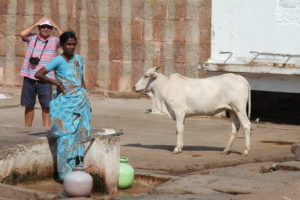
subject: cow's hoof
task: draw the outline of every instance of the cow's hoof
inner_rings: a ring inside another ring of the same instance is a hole
[[[181,149],[177,148],[176,147],[173,151],[174,154],[178,154],[182,152]]]
[[[248,152],[249,151],[245,150],[242,155],[244,156],[248,156]]]
[[[225,150],[221,153],[224,155],[228,155],[232,152],[229,150]]]

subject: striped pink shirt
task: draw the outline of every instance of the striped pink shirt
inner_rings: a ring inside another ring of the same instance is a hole
[[[59,38],[54,36],[50,36],[49,35],[47,45],[46,42],[39,39],[38,34],[31,33],[28,38],[27,45],[28,43],[27,48],[23,64],[21,70],[20,75],[26,77],[36,80],[36,78],[34,78],[35,73],[40,69],[46,65],[49,61],[57,55],[57,49],[59,46]],[[29,60],[32,53],[32,57],[36,57],[40,58],[40,61],[38,65],[32,64],[29,61]],[[53,71],[47,73],[46,76],[53,79],[54,75]],[[37,38],[37,42],[34,48],[34,45]],[[44,45],[45,47],[44,51],[43,51]],[[42,50],[43,54],[41,56]]]

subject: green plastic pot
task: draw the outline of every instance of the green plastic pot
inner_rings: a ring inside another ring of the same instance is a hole
[[[132,184],[134,179],[134,169],[128,162],[129,159],[125,157],[121,158],[120,159],[120,166],[118,182],[118,187],[121,189],[125,189],[131,187]]]

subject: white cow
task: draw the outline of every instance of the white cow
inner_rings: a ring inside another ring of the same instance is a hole
[[[224,150],[226,154],[230,153],[233,142],[240,127],[241,124],[245,133],[245,142],[246,148],[243,155],[247,155],[250,150],[250,126],[251,124],[249,120],[251,107],[251,94],[250,85],[244,77],[230,73],[212,77],[199,79],[186,77],[176,73],[168,77],[156,71],[160,68],[152,67],[144,75],[136,84],[134,88],[136,92],[148,92],[153,89],[156,98],[160,99],[163,109],[169,117],[176,121],[177,144],[173,152],[176,153],[181,153],[183,146],[183,134],[185,117],[196,115],[214,115],[225,110],[229,112],[232,123],[232,131],[231,136]],[[248,117],[246,109],[248,102]]]

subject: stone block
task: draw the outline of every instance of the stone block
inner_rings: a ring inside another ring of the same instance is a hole
[[[176,73],[178,73],[182,75],[186,76],[186,64],[184,63],[174,63],[174,65]]]
[[[122,11],[122,1],[120,0],[116,0],[112,1],[108,1],[108,17],[119,18],[121,17]]]
[[[24,57],[26,52],[27,45],[25,41],[24,43],[21,38],[16,38],[15,45],[15,56],[18,57]]]
[[[99,18],[88,18],[86,19],[87,27],[87,34],[88,38],[95,39],[99,39],[99,33],[100,29],[99,22]]]
[[[120,79],[119,90],[120,94],[126,92],[130,92],[132,89],[131,76],[121,76]]]
[[[88,38],[87,43],[88,43],[87,50],[88,50],[87,57],[89,59],[99,59],[99,40],[96,40]]]
[[[44,178],[51,177],[54,171],[53,164],[53,159],[51,151],[47,139],[34,143],[34,142],[27,144],[16,144],[15,147],[8,150],[4,152],[3,156],[1,156],[0,161],[0,179],[2,183],[15,184],[25,180],[31,180]]]
[[[43,16],[43,1],[37,0],[39,1],[34,1],[34,10],[33,8],[34,15],[36,18],[35,20],[37,21],[40,16]],[[32,13],[31,14],[32,16]]]
[[[186,31],[188,34],[186,38],[185,37],[186,41],[187,41],[194,42],[192,43],[198,44],[200,35],[200,29],[204,28],[199,26],[199,22],[195,20],[188,20],[190,21],[186,21],[187,26],[187,30]],[[207,34],[209,34],[208,32]]]
[[[113,194],[117,192],[117,187],[119,171],[120,149],[120,141],[119,137],[115,136],[101,136],[100,138],[96,138],[90,142],[86,144],[85,149],[86,147],[86,151],[85,162],[86,172],[90,173],[94,179],[94,190],[104,193]]]
[[[122,60],[128,62],[126,61],[131,61],[132,57],[132,41],[123,41],[122,52],[123,52],[123,56]]]
[[[144,62],[140,62],[136,61],[138,62],[132,62],[132,84],[131,89],[141,77],[144,73]]]
[[[144,41],[132,41],[131,45],[132,57],[132,61],[144,61],[145,59],[145,46]]]
[[[185,55],[186,62],[196,63],[194,65],[196,64],[199,59],[199,55],[200,53],[199,48],[199,44],[191,42],[187,42],[186,45],[186,57]]]
[[[17,14],[16,19],[15,34],[19,36],[20,32],[26,28],[25,21],[25,17],[22,15],[18,15]]]
[[[91,0],[84,2],[86,3],[86,7],[87,11],[86,16],[89,17],[98,18],[98,8],[102,6],[99,2],[99,0]]]
[[[187,25],[188,25],[186,21],[176,21],[175,24],[175,34],[176,32],[175,36],[174,41],[181,42],[182,42],[186,41],[186,37],[187,38],[190,36],[190,32],[187,32]],[[187,37],[186,35],[187,33]]]
[[[5,56],[6,54],[6,41],[5,37],[1,37],[0,35],[0,56]]]
[[[86,59],[85,62],[85,75],[84,77],[86,85],[88,89],[93,88],[97,86],[96,83],[97,83],[98,75],[98,74],[94,72],[97,72],[98,70],[99,60]]]
[[[159,20],[166,19],[167,11],[167,1],[164,1],[160,0],[158,1],[154,1],[153,4],[153,10],[152,19],[157,20]]]
[[[106,18],[108,15],[108,7],[109,9],[108,2],[111,0],[97,0],[99,1],[99,5],[102,5],[98,7],[99,17],[104,18]]]
[[[18,0],[17,3],[16,14],[19,15],[24,16],[25,14],[25,0]]]
[[[174,49],[174,62],[185,62],[186,52],[186,43],[184,42],[174,42],[173,51]]]
[[[122,92],[130,92],[132,89],[132,74],[133,72],[132,63],[131,61],[127,61],[122,63],[122,70],[120,78],[120,86],[119,90]]]
[[[173,2],[175,3],[174,7],[175,5],[175,20],[179,20],[186,19],[187,11],[187,0],[180,0],[182,1],[177,1]]]
[[[188,1],[187,10],[187,14],[186,18],[189,19],[191,19],[198,20],[199,18],[200,1],[198,0],[190,0]]]
[[[2,0],[1,2],[0,11],[1,15],[6,15],[8,11],[8,8],[9,0]],[[0,17],[3,18],[3,16]]]
[[[98,78],[96,82],[97,87],[101,89],[102,90],[106,90],[107,87],[108,89],[109,77],[109,62],[105,60],[101,60],[100,59],[99,64],[98,70],[96,74]]]
[[[121,40],[122,38],[122,29],[121,18],[109,18],[108,21],[108,34],[109,40]]]
[[[146,1],[136,0],[132,0],[130,1],[131,5],[131,16],[132,18],[136,18],[143,19],[144,17],[144,2]]]
[[[110,62],[112,60],[122,60],[123,57],[122,52],[122,43],[119,41],[115,41],[111,40],[108,42],[109,46],[109,58]]]
[[[118,91],[119,89],[120,78],[122,67],[122,62],[120,61],[111,61],[109,64],[109,82],[108,89],[114,91]]]
[[[164,39],[164,32],[165,20],[160,20],[158,21],[153,21],[153,25],[152,30],[153,30],[152,37],[154,41],[163,41]]]
[[[0,37],[6,37],[7,33],[6,30],[6,20],[5,16],[1,15],[0,16]]]
[[[133,19],[131,22],[131,39],[134,40],[143,41],[144,39],[144,25],[145,27],[144,21],[137,20]]]
[[[108,61],[109,55],[109,45],[107,41],[101,41],[100,39],[99,50],[99,54],[100,52],[99,59],[102,60]]]

